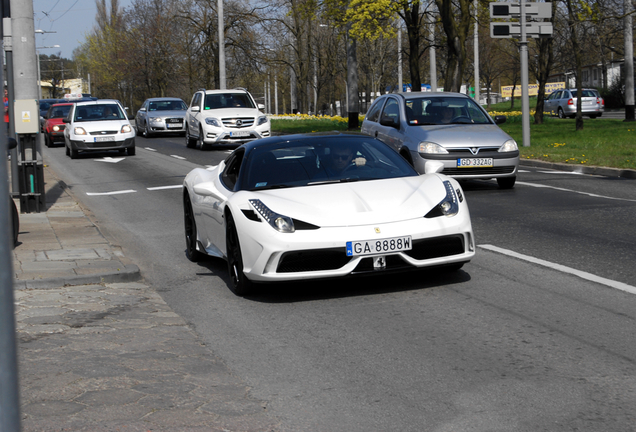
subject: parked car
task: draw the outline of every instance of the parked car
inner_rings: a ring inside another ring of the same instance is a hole
[[[565,89],[558,90],[550,94],[544,102],[544,111],[560,118],[564,118],[568,117],[573,118],[576,116],[577,108],[577,89]],[[599,93],[594,89],[582,89],[582,101],[581,110],[583,115],[586,115],[593,119],[602,116],[604,109],[604,102]]]
[[[444,164],[442,173],[458,179],[496,179],[500,188],[508,189],[514,187],[519,163],[519,153],[517,142],[497,126],[506,121],[506,116],[498,116],[493,120],[483,108],[466,95],[458,93],[413,92],[409,93],[385,94],[378,98],[370,108],[360,129],[364,134],[377,138],[394,148],[420,173],[424,173],[427,161],[438,161]]]
[[[201,89],[194,94],[186,114],[186,147],[203,149],[211,145],[226,144],[234,144],[238,145],[271,135],[271,125],[267,116],[260,111],[265,107],[261,104],[257,105],[250,93],[244,89],[222,90],[209,90]]]
[[[73,159],[78,157],[79,152],[118,150],[120,154],[126,153],[130,156],[135,155],[135,133],[133,128],[126,116],[124,109],[117,100],[101,99],[96,101],[87,101],[74,103],[68,116],[64,121],[66,127],[64,131],[66,154]]]
[[[55,144],[64,144],[64,130],[66,125],[64,120],[68,115],[73,104],[71,103],[59,103],[57,104],[53,104],[45,115],[44,120],[43,132],[46,146],[50,147]]]
[[[135,120],[137,135],[142,135],[147,138],[154,134],[167,133],[178,133],[185,136],[185,117],[187,106],[184,101],[178,98],[151,98],[146,100],[136,114]]]
[[[315,134],[274,137],[254,141],[240,146],[216,167],[194,169],[185,177],[183,197],[185,227],[186,255],[191,261],[197,261],[208,255],[227,259],[233,293],[245,296],[252,288],[252,282],[271,282],[340,277],[348,275],[403,271],[434,266],[445,266],[456,271],[475,255],[475,247],[469,212],[461,187],[457,181],[439,173],[443,164],[437,161],[428,161],[424,175],[419,175],[397,152],[378,140],[362,135],[333,132]]]

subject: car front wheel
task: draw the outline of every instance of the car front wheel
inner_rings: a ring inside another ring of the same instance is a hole
[[[196,249],[197,235],[197,229],[191,202],[189,196],[185,193],[183,202],[184,208],[184,222],[186,246],[186,255],[189,260],[193,262],[197,262],[203,259],[204,255]]]
[[[193,148],[197,145],[196,144],[197,141],[191,138],[189,130],[187,125],[186,127],[185,137],[186,147],[189,148]]]
[[[566,117],[562,108],[559,108],[558,111],[558,116],[560,119],[564,119]]]
[[[245,275],[243,271],[243,262],[237,230],[231,214],[228,213],[226,220],[226,251],[230,281],[230,288],[235,295],[242,296],[246,295],[252,290],[252,283]]]

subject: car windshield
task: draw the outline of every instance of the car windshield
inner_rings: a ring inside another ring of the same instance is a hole
[[[62,118],[67,117],[71,107],[71,105],[58,105],[60,106],[53,105],[51,109],[50,108],[50,113],[48,118]]]
[[[241,189],[257,190],[317,185],[321,184],[384,179],[419,175],[398,153],[381,142],[371,139],[341,139],[327,138],[323,139],[297,140],[276,145],[258,147],[253,150],[241,168],[242,184]]]
[[[412,126],[452,124],[491,124],[491,121],[483,111],[472,99],[457,97],[423,97],[414,99],[406,99],[405,106],[408,124]]]
[[[205,99],[204,110],[231,108],[255,108],[255,107],[250,97],[245,93],[224,93],[222,94],[206,94]]]
[[[168,111],[184,110],[188,109],[183,101],[167,100],[161,100],[159,101],[153,101],[149,103],[148,111]]]
[[[74,115],[74,121],[77,122],[101,121],[112,120],[121,120],[126,119],[126,117],[121,110],[118,104],[114,103],[106,103],[102,104],[81,105],[76,108]]]

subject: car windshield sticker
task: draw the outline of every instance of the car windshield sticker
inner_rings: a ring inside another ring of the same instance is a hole
[[[260,183],[256,183],[255,187],[262,187],[267,185],[267,182],[258,182]]]

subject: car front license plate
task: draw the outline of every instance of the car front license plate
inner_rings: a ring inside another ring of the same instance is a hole
[[[95,137],[94,143],[95,142],[110,142],[115,141],[115,137],[113,136],[103,136],[99,137]]]
[[[346,252],[347,256],[357,256],[383,254],[398,252],[412,249],[412,241],[411,236],[403,236],[376,240],[350,241],[346,243]]]
[[[461,158],[457,160],[457,168],[463,168],[484,167],[493,167],[493,158]]]
[[[181,123],[168,123],[166,124],[167,128],[182,128],[183,126],[183,124]]]
[[[231,137],[245,137],[250,135],[250,132],[248,131],[234,131],[230,132],[230,134]]]

